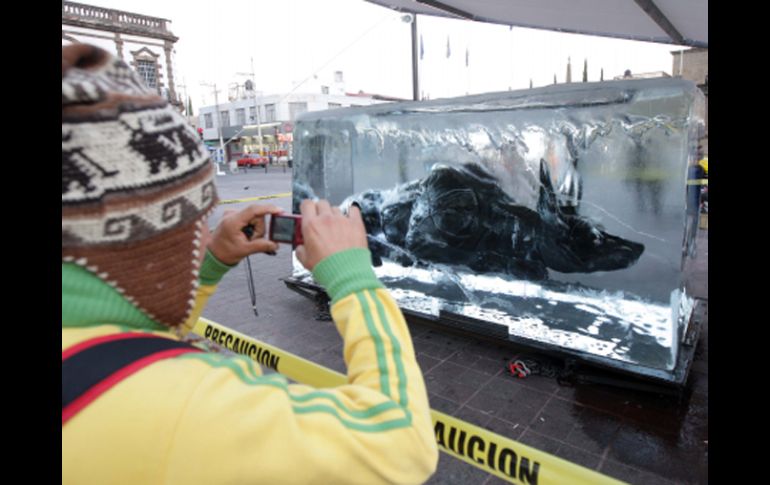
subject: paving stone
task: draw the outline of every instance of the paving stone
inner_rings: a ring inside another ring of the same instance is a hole
[[[445,361],[434,367],[428,372],[424,376],[427,388],[430,392],[463,404],[474,395],[485,382],[489,381],[491,377],[458,365],[448,361]]]
[[[442,452],[440,454],[438,467],[436,473],[424,484],[429,485],[466,485],[483,484],[488,478],[488,473],[461,460]]]
[[[541,410],[550,396],[539,391],[528,388],[503,376],[493,378],[467,402],[467,405],[487,413],[493,414],[497,417],[513,423],[518,423],[522,425],[528,425],[531,421]]]
[[[582,449],[566,444],[561,444],[555,454],[557,456],[571,462],[595,471],[601,462],[601,456],[590,453]]]
[[[636,469],[613,460],[606,460],[599,470],[599,472],[610,477],[626,482],[632,485],[684,485],[690,483],[699,483],[697,482],[675,482],[667,480],[664,476],[654,474]],[[699,482],[703,484],[708,482]]]
[[[608,458],[627,465],[642,471],[666,477],[671,480],[686,482],[695,479],[705,478],[707,474],[707,456],[705,446],[699,446],[694,443],[683,444],[679,442],[678,435],[664,435],[659,432],[648,427],[627,424],[619,428],[609,448]]]

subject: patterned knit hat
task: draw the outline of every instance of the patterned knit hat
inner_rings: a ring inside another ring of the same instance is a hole
[[[213,168],[207,149],[184,117],[146,85],[124,62],[93,46],[80,44],[62,47],[62,261],[81,265],[110,285],[155,321],[171,326],[182,324],[192,310],[198,278],[201,226],[218,201],[213,178]]]

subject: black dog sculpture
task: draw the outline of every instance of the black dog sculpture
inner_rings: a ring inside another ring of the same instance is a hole
[[[633,265],[645,249],[642,244],[611,235],[587,219],[559,208],[545,161],[541,160],[539,197],[536,210],[519,205],[500,188],[495,178],[480,165],[470,164],[459,167],[436,166],[426,178],[400,186],[390,191],[370,190],[349,198],[343,205],[355,204],[361,209],[375,265],[381,264],[381,258],[386,257],[405,266],[425,262],[465,265],[475,272],[489,273],[499,272],[531,280],[548,279],[548,269],[566,273],[620,270]]]

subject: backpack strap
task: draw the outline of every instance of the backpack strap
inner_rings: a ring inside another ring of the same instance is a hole
[[[98,337],[84,341],[62,351],[62,425],[99,396],[127,377],[156,361],[191,352],[203,351],[187,343],[151,334],[137,333],[120,333]]]

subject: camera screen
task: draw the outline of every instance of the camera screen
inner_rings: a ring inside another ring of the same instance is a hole
[[[278,217],[273,217],[272,220],[273,227],[272,228],[272,235],[274,240],[281,241],[287,241],[289,242],[293,240],[294,236],[295,219]]]

